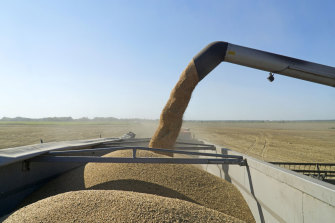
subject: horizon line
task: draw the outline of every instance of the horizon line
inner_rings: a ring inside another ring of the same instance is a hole
[[[0,119],[0,121],[47,121],[42,119],[52,119],[48,121],[94,121],[94,119],[105,119],[126,120],[142,120],[153,121],[157,121],[160,119],[139,118],[117,118],[112,116],[104,117],[99,117],[99,116],[91,118],[85,117],[78,118],[74,118],[70,116],[59,116],[49,117],[35,118],[31,118],[19,116],[13,118],[4,116]],[[299,121],[297,122],[308,121],[335,121],[335,117],[334,119],[270,119],[272,120],[266,119],[185,119],[182,121],[200,121],[219,122],[219,121],[226,122],[279,122],[292,122]],[[26,119],[24,120],[14,120],[16,119]],[[66,120],[57,120],[58,119],[68,119]]]

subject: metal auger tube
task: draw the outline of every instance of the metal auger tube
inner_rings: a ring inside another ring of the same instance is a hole
[[[313,82],[334,87],[335,87],[335,67],[328,66],[307,61],[268,52],[240,46],[225,42],[213,42],[206,47],[194,57],[194,61],[198,74],[199,80],[203,79],[206,75],[214,69],[217,65],[223,61],[266,71],[271,73],[280,74],[291,77]]]

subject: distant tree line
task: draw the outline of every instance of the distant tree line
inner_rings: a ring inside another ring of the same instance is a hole
[[[113,117],[95,117],[91,119],[87,117],[83,117],[81,118],[75,119],[71,117],[56,117],[36,118],[16,117],[14,118],[4,117],[0,119],[0,122],[48,122],[104,122],[123,121],[150,121],[150,119],[131,118],[129,119],[121,119]]]
[[[3,117],[0,121],[14,121],[27,122],[31,121],[36,122],[40,121],[41,122],[63,122],[88,121],[102,122],[119,120],[119,119],[112,117],[96,117],[92,119],[90,119],[86,117],[75,119],[71,117],[53,117],[39,118],[33,119],[35,118],[16,117],[15,118]]]

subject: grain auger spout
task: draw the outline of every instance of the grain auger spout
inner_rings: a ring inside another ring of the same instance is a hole
[[[273,73],[280,74],[329,86],[335,87],[335,68],[302,60],[267,52],[223,42],[213,42],[206,47],[193,58],[181,75],[179,80],[172,91],[170,97],[161,114],[159,125],[155,133],[150,142],[149,147],[156,148],[161,148],[172,149],[175,143],[181,127],[183,115],[187,107],[194,89],[199,82],[219,64],[224,61],[270,72],[269,80],[274,81]]]
[[[213,42],[206,47],[194,57],[194,61],[200,81],[220,63],[224,61],[240,65],[262,70],[270,72],[270,77],[275,73],[321,84],[335,87],[335,67],[332,67],[311,62],[289,57],[254,49],[236,45],[225,42]],[[270,81],[274,79],[269,78]]]

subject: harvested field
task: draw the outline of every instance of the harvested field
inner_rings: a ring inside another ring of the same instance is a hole
[[[88,139],[103,137],[118,137],[130,131],[136,133],[136,137],[150,137],[153,135],[154,131],[157,126],[157,122],[153,121],[116,121],[111,123],[107,123],[103,122],[99,123],[75,123],[67,122],[62,123],[56,122],[50,123],[32,123],[28,122],[24,124],[12,122],[12,123],[5,122],[5,123],[0,122],[0,149],[34,144],[39,144],[42,138],[44,142],[61,141],[71,140]]]
[[[176,199],[141,193],[109,190],[92,190],[88,191],[81,191],[64,193],[56,196],[50,197],[25,207],[12,214],[5,222],[90,222],[242,222],[242,221],[214,210],[192,203]]]
[[[184,121],[183,127],[190,128],[192,133],[199,139],[212,143],[267,161],[308,162],[335,162],[335,121],[315,121],[293,122],[233,122],[217,121],[213,122],[203,121]],[[118,137],[129,131],[135,132],[138,137],[151,137],[154,133],[158,123],[157,121],[140,121],[136,122],[132,121],[126,122],[117,121],[113,123],[107,123],[93,124],[87,123],[79,124],[75,123],[59,124],[40,124],[0,123],[0,149],[5,148],[40,143],[40,138],[45,142],[81,139],[98,138],[100,134],[104,137]]]
[[[335,162],[335,121],[312,121],[308,122],[185,122],[184,127],[190,128],[195,137],[248,155],[265,161],[300,162]]]
[[[253,217],[245,201],[239,191],[231,184],[202,170],[199,169],[192,165],[152,164],[119,164],[91,163],[83,167],[70,172],[59,177],[51,181],[38,191],[33,194],[26,200],[26,204],[63,192],[81,190],[87,189],[92,190],[125,190],[151,194],[183,200],[212,209],[217,211],[237,218],[247,222],[254,222]],[[131,157],[131,151],[118,151],[109,154],[106,156]],[[140,151],[138,155],[144,157],[152,157],[163,156],[147,151]]]

